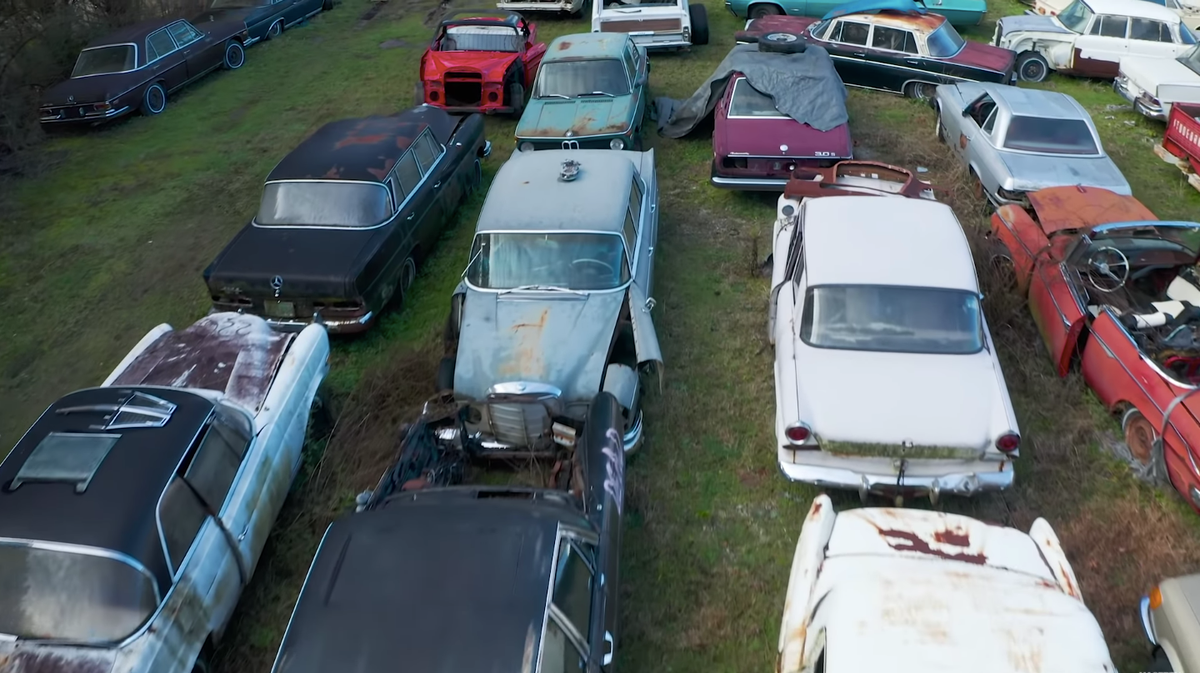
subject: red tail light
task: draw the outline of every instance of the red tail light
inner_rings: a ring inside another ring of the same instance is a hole
[[[96,103],[94,106],[95,110],[100,111],[106,111],[112,108],[111,103],[105,102],[101,103]]]
[[[1020,440],[1020,436],[1012,432],[1001,435],[996,441],[996,448],[1002,452],[1007,453],[1015,452],[1019,448]]]
[[[796,422],[789,426],[785,430],[785,436],[790,443],[795,445],[802,444],[812,436],[810,427],[801,422]]]

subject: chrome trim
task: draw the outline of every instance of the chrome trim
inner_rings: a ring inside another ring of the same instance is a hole
[[[547,623],[554,608],[553,603],[553,591],[557,574],[559,569],[557,564],[561,548],[565,539],[569,545],[571,541],[585,542],[594,546],[598,546],[599,538],[595,533],[566,526],[560,521],[557,526],[556,538],[551,558],[552,569],[547,587],[543,616],[538,642],[538,649],[534,671],[543,671],[542,667]],[[595,567],[585,554],[579,554],[595,578],[597,572]],[[589,650],[586,638],[583,638],[584,647],[579,648],[586,660]],[[555,618],[561,629],[564,624],[569,624],[565,617]],[[569,632],[567,628],[563,628],[570,639],[574,630],[572,626]]]
[[[940,475],[936,477],[905,475],[900,489],[969,496],[979,493],[1002,491],[1012,486],[1014,475],[1012,460],[1006,460],[993,463],[1002,468]],[[889,494],[896,492],[897,474],[868,474],[854,469],[780,462],[776,460],[781,471],[789,480],[816,485],[822,487],[852,490],[864,493]],[[982,468],[993,461],[971,461]],[[1002,469],[1006,462],[1011,466],[1007,469]]]
[[[548,394],[557,397],[561,397],[562,391],[558,388],[549,384],[539,382],[535,382],[513,381],[515,382],[504,382],[495,384],[487,390],[487,395],[496,394]]]
[[[369,311],[361,317],[353,319],[326,319],[322,316],[320,323],[328,329],[333,330],[345,327],[365,325],[374,318],[374,311]],[[312,324],[317,324],[313,321],[291,320],[264,318],[270,328],[280,331],[298,331]]]
[[[644,425],[643,427],[644,412],[639,409],[637,416],[629,430],[624,433],[623,438],[623,453],[627,456],[635,452],[641,445],[644,439]]]
[[[1151,227],[1162,227],[1188,229],[1200,229],[1200,222],[1192,222],[1177,220],[1165,221],[1167,220],[1154,220],[1152,221],[1134,221],[1111,223],[1093,226],[1090,232],[1091,234],[1100,233],[1128,228]]]
[[[139,62],[139,57],[138,44],[127,42],[125,43],[116,43],[84,48],[80,50],[80,54],[87,51],[102,49],[121,46],[132,46],[134,49],[134,59],[135,67],[132,69],[102,73],[96,73],[88,75],[75,76],[69,77],[69,80],[108,75],[123,74],[133,72],[145,66],[139,66],[135,65]],[[76,62],[78,64],[78,56]]]
[[[734,178],[712,175],[710,180],[713,185],[720,188],[724,188],[748,190],[777,190],[782,191],[788,182],[788,179],[744,178]]]
[[[330,532],[334,524],[332,522],[327,528],[321,539],[315,552],[313,558],[295,602],[279,646],[276,657],[273,662],[271,669],[271,673],[275,673],[278,669],[279,662],[283,652],[284,646],[287,642],[288,635],[295,618],[299,603],[310,581],[311,575]]]
[[[114,118],[126,114],[132,110],[132,106],[127,106],[117,109],[112,109],[101,114],[86,114],[82,117],[75,118],[53,117],[40,117],[39,122],[44,124],[63,123],[78,123],[90,121],[99,121]],[[83,107],[81,106],[50,106],[54,109],[76,107]]]
[[[1139,610],[1142,628],[1144,633],[1151,644],[1157,647],[1158,643],[1154,630],[1149,606],[1150,600],[1148,596],[1144,596],[1140,599],[1139,606]]]

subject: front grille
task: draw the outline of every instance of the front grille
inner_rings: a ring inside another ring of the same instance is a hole
[[[678,19],[633,19],[630,20],[602,21],[600,25],[601,32],[631,33],[640,32],[671,33],[681,32],[682,22]]]
[[[845,456],[921,459],[966,460],[979,459],[983,453],[981,450],[961,447],[934,446],[919,445],[907,446],[895,444],[850,442],[820,440],[820,449],[827,454]]]
[[[530,139],[524,138],[518,140],[518,145],[528,142],[532,144],[534,150],[557,149],[610,149],[610,143],[613,136],[605,136],[598,138],[575,138],[563,140],[557,139],[552,140]]]
[[[498,442],[517,447],[537,448],[550,441],[551,418],[547,409],[542,403],[494,403],[487,405],[493,434]]]
[[[475,73],[448,73],[445,78],[445,104],[452,107],[457,106],[476,106],[482,103],[482,76]]]

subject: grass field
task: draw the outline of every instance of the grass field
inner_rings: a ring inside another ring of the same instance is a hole
[[[369,0],[345,0],[336,10],[248,52],[244,69],[215,76],[172,99],[165,115],[53,140],[40,173],[8,185],[0,203],[0,316],[0,444],[7,448],[50,402],[71,389],[98,383],[145,331],[162,321],[184,327],[209,308],[200,272],[255,211],[263,177],[280,157],[316,128],[333,119],[394,111],[410,104],[417,64],[438,7],[392,0],[368,21]],[[670,142],[649,133],[648,144],[656,150],[661,194],[655,319],[665,358],[665,386],[647,401],[647,444],[628,471],[619,665],[623,671],[772,671],[786,576],[801,520],[816,490],[784,482],[774,466],[772,352],[765,335],[766,281],[755,271],[768,246],[774,198],[714,190],[707,182],[712,145],[705,136]],[[1200,525],[1178,497],[1143,486],[1103,450],[1117,427],[1076,376],[1056,378],[1021,300],[984,277],[986,306],[1024,437],[1015,490],[1000,496],[946,502],[944,508],[1025,528],[1042,515],[1057,529],[1121,670],[1141,670],[1147,655],[1136,619],[1136,600],[1156,579],[1200,566]],[[320,534],[362,489],[371,487],[391,457],[397,430],[432,390],[441,329],[483,197],[479,194],[466,203],[420,275],[408,305],[384,315],[377,329],[359,339],[337,339],[329,384],[338,421],[310,442],[308,461],[216,659],[222,672],[267,672]],[[935,143],[933,110],[912,100],[853,90],[848,101],[857,155],[928,170],[927,177],[951,189],[949,200],[972,233],[987,225],[984,212],[947,149]],[[1163,129],[1129,110],[1106,83],[1055,77],[1043,85],[1072,94],[1092,112],[1107,147],[1140,198],[1164,219],[1200,219],[1200,196],[1150,151]],[[740,22],[708,0],[713,43],[682,54],[653,54],[652,95],[685,98],[701,83],[730,48]],[[512,120],[488,119],[488,133],[497,150],[484,166],[488,178],[512,150]],[[541,38],[588,30],[586,20],[539,21]],[[1022,11],[1012,0],[994,0],[990,20],[967,36],[990,39],[995,17]],[[857,506],[857,496],[834,494],[838,507]]]

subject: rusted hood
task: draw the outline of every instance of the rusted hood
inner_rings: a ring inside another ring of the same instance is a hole
[[[485,82],[501,82],[508,69],[517,58],[518,53],[471,51],[430,51],[426,54],[422,75],[425,80],[438,81],[449,71],[481,73]]]
[[[1028,198],[1040,224],[1047,236],[1062,230],[1079,230],[1098,225],[1119,222],[1150,221],[1159,219],[1134,196],[1118,194],[1103,188],[1074,185],[1053,187],[1029,193]]]
[[[0,673],[111,673],[115,660],[115,651],[97,648],[27,645],[6,645],[0,651]]]
[[[1013,50],[975,42],[967,41],[959,53],[947,60],[956,64],[985,69],[997,72],[1009,73],[1015,64],[1016,54]]]
[[[551,384],[562,391],[564,400],[590,400],[599,390],[614,330],[626,293],[619,291],[578,295],[561,292],[514,292],[503,294],[468,289],[461,326],[454,385],[456,394],[482,399],[495,383],[521,381]]]
[[[537,137],[544,138],[583,137],[624,133],[633,121],[633,96],[600,97],[596,96],[570,100],[552,99],[537,99],[531,100],[516,129],[516,137],[521,138]]]

